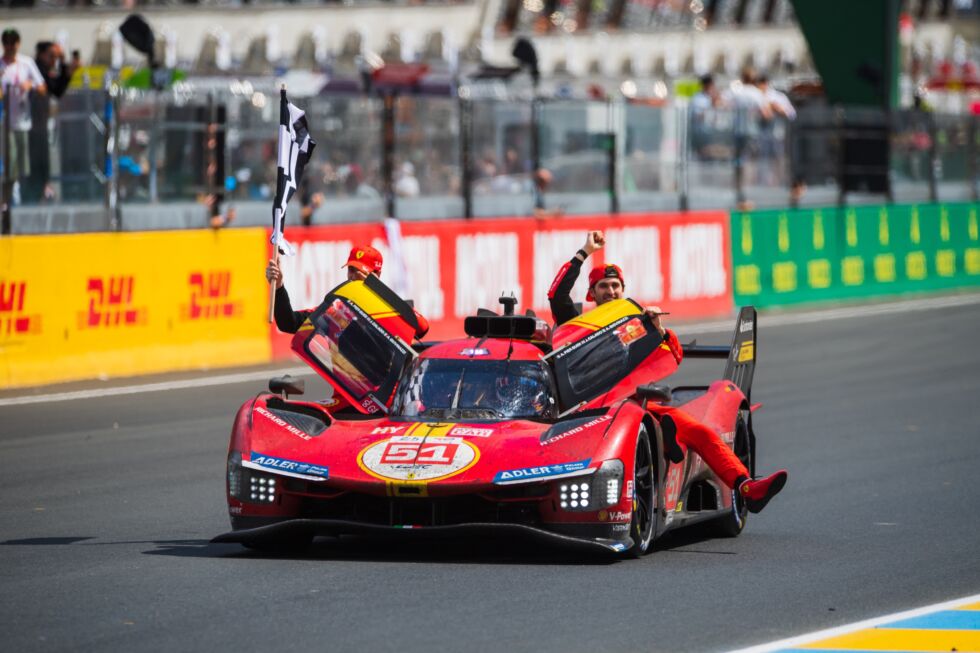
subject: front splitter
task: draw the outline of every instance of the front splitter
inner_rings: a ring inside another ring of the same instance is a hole
[[[386,526],[341,520],[321,519],[292,519],[255,527],[232,531],[213,538],[211,543],[234,543],[258,545],[268,544],[283,539],[319,536],[360,535],[384,538],[445,538],[492,535],[502,535],[559,546],[564,549],[585,553],[620,554],[632,547],[632,540],[628,536],[622,540],[578,538],[527,525],[515,524],[474,523],[440,526]]]

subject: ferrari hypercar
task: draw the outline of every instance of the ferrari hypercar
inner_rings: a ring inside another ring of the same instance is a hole
[[[662,404],[677,405],[715,430],[751,470],[755,448],[749,395],[755,359],[756,315],[751,306],[740,310],[731,347],[686,346],[685,356],[726,358],[724,377],[707,386],[669,388],[661,382],[678,368],[676,359],[640,305],[627,298],[606,303],[553,330],[532,314],[515,314],[513,300],[507,301],[501,314],[484,309],[465,320],[465,337],[434,343],[414,342],[415,316],[409,305],[373,276],[364,281],[347,281],[331,291],[293,337],[292,349],[333,387],[334,397],[325,401],[298,401],[302,383],[290,378],[272,379],[270,389],[245,402],[234,419],[227,459],[227,503],[233,530],[214,539],[259,549],[302,548],[316,536],[401,534],[525,536],[600,552],[639,557],[666,531],[698,522],[710,522],[720,535],[737,536],[747,520],[745,505],[695,454],[679,444],[670,429],[662,427],[653,409]]]

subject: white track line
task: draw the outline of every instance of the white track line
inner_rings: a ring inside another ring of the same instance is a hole
[[[980,594],[926,606],[906,611],[874,618],[838,627],[827,629],[748,648],[732,651],[728,653],[769,653],[783,649],[792,648],[806,644],[815,643],[821,640],[883,625],[892,622],[925,615],[947,609],[980,601]]]
[[[914,312],[980,304],[980,294],[967,294],[942,297],[900,301],[860,306],[841,307],[790,313],[761,313],[759,321],[761,328],[788,326],[851,318]],[[308,367],[294,367],[286,369],[237,374],[229,374],[205,378],[59,393],[0,399],[0,406],[8,406],[72,400],[231,384],[267,379],[280,374],[302,375],[313,373]],[[734,327],[733,319],[683,324],[677,328],[682,334],[686,332],[709,333],[729,333]]]
[[[0,406],[18,405],[73,400],[171,390],[205,387],[264,380],[283,374],[300,375],[314,374],[312,370],[306,367],[294,367],[284,369],[224,375],[195,379],[173,381],[107,388],[0,399]]]
[[[763,328],[796,325],[851,318],[855,318],[923,311],[980,304],[980,294],[967,294],[942,297],[899,301],[868,305],[840,307],[788,313],[760,311],[759,328]],[[734,325],[732,320],[681,324],[677,327],[679,331],[704,333],[721,332],[727,333],[732,330]]]

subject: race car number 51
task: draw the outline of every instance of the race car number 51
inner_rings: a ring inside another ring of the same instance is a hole
[[[376,477],[385,479],[400,480],[429,481],[448,477],[466,470],[479,460],[479,451],[474,444],[458,437],[444,437],[395,436],[387,440],[377,442],[364,449],[358,457],[358,464],[363,470]]]
[[[410,463],[414,462],[420,464],[447,465],[453,462],[459,445],[454,443],[446,444],[441,444],[413,442],[389,442],[382,453],[380,462],[384,464]]]

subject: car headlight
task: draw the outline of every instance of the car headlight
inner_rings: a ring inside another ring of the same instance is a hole
[[[230,496],[242,501],[261,504],[268,504],[275,503],[277,495],[282,490],[281,479],[269,474],[246,468],[241,465],[241,453],[236,451],[229,454],[227,465],[228,492]]]
[[[596,510],[592,506],[594,496],[591,490],[590,482],[576,482],[569,483],[559,483],[559,505],[564,510]]]
[[[234,451],[229,454],[227,462],[227,473],[228,493],[232,497],[241,499],[241,493],[243,477],[243,469],[241,465],[241,452]]]
[[[253,502],[262,503],[274,503],[276,495],[277,489],[282,489],[277,484],[276,478],[250,470],[250,477],[249,500]]]
[[[562,510],[575,511],[596,511],[617,504],[619,500],[622,487],[624,466],[620,460],[609,460],[604,462],[591,478],[587,480],[571,479],[571,481],[562,481],[557,483],[559,505]]]

